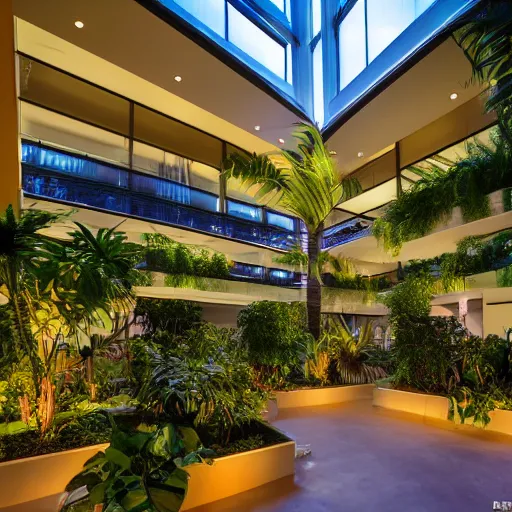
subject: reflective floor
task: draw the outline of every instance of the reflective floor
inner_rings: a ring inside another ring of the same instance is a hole
[[[225,500],[194,509],[194,512],[358,512],[362,511],[397,512],[479,512],[492,511],[493,501],[512,500],[512,441],[479,434],[476,429],[466,432],[424,424],[413,417],[386,412],[372,407],[370,402],[362,401],[343,405],[297,409],[282,412],[273,423],[300,444],[311,444],[312,455],[297,461],[295,478],[286,478]],[[2,512],[55,512],[55,500],[2,509]]]

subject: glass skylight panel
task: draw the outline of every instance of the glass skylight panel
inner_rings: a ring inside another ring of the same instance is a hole
[[[321,4],[322,6],[321,0],[312,0],[312,32],[314,37],[321,29],[321,21],[322,15]]]
[[[358,0],[339,25],[339,56],[340,78],[340,89],[344,88],[348,84],[366,68],[366,47],[365,24],[365,11],[364,0]]]
[[[324,105],[323,82],[323,72],[322,49],[322,41],[320,38],[313,52],[313,71],[314,115],[315,121],[322,127],[324,120]]]
[[[223,38],[225,37],[225,0],[174,0],[174,2],[184,9],[198,20],[203,23]],[[165,0],[163,2],[165,5]]]
[[[237,10],[230,4],[228,4],[228,40],[248,55],[256,60],[279,77],[285,80],[285,48],[259,28]]]
[[[401,34],[415,19],[415,0],[387,0],[384,2],[381,0],[367,0],[368,32],[368,51],[369,63],[373,60]]]

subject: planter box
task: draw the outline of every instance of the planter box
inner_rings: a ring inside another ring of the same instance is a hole
[[[43,498],[61,493],[72,478],[82,470],[84,463],[98,452],[107,448],[109,444],[101,444],[72,450],[0,463],[0,508],[6,507]]]
[[[203,464],[189,466],[185,468],[190,475],[188,492],[181,510],[186,510],[232,496],[281,478],[293,475],[295,471],[295,441],[290,441],[283,443],[247,452],[232,455],[215,459],[214,464],[210,466]]]
[[[431,418],[441,420],[448,420],[449,402],[447,398],[439,396],[407,392],[391,389],[375,388],[373,392],[373,405],[376,406],[418,415],[427,418]]]
[[[448,420],[449,402],[447,398],[434,395],[428,395],[381,388],[375,388],[373,396],[373,405],[376,406],[422,416],[426,419],[444,420]],[[483,430],[508,435],[512,435],[512,411],[497,409],[489,413],[491,420],[489,424]],[[470,418],[463,424],[457,424],[451,421],[448,423],[457,429],[472,428],[472,422]]]
[[[213,466],[202,464],[187,466],[186,471],[190,474],[188,494],[181,510],[186,510],[240,493],[284,477],[293,475],[295,471],[295,441],[289,441],[283,443],[247,452],[232,455],[215,459]],[[85,462],[99,451],[105,450],[109,445],[103,444],[84,448],[1,463],[0,468],[0,509],[50,497],[55,498],[48,501],[58,503],[58,496],[73,477],[81,471]]]
[[[375,388],[375,384],[366,384],[362,385],[353,385],[324,387],[275,392],[278,410],[290,408],[316,406],[325,405],[372,398],[372,393]]]

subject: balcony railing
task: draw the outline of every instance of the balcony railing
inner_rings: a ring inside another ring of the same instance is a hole
[[[288,230],[255,222],[247,221],[217,212],[218,196],[168,180],[138,173],[38,145],[24,142],[22,146],[23,176],[23,189],[25,194],[128,215],[191,229],[241,241],[278,249],[287,250],[298,242],[297,233]]]
[[[371,221],[357,217],[355,218],[341,223],[324,230],[322,236],[322,249],[329,249],[344,244],[348,243],[368,235],[371,233]]]

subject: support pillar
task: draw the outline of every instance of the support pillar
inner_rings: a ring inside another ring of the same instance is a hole
[[[11,0],[0,1],[0,111],[1,115],[0,124],[0,214],[4,212],[8,205],[12,204],[18,215],[21,207],[20,200],[21,182],[20,155],[17,104],[16,74],[15,57],[15,37],[13,12]]]

